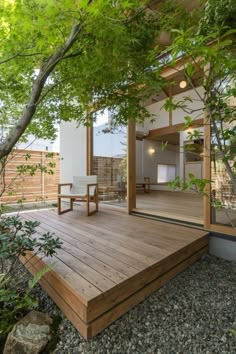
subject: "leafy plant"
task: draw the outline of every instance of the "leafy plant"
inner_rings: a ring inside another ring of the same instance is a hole
[[[188,28],[179,28],[172,31],[174,37],[169,49],[169,66],[176,67],[176,60],[181,57],[187,59],[183,64],[182,74],[193,93],[195,98],[190,97],[174,98],[168,98],[164,106],[167,111],[180,109],[186,114],[183,129],[192,128],[196,119],[204,116],[204,126],[209,132],[205,137],[205,148],[201,155],[205,155],[211,165],[212,181],[190,177],[188,182],[178,177],[171,185],[174,188],[194,190],[203,194],[207,191],[212,190],[207,196],[212,207],[222,208],[228,217],[228,209],[235,209],[236,179],[236,150],[235,146],[236,136],[235,122],[236,118],[236,107],[235,103],[236,87],[235,75],[236,71],[235,47],[236,39],[236,25],[234,13],[235,7],[235,1],[227,0],[207,0],[203,8],[198,26],[194,23]],[[193,129],[187,134],[187,139],[200,143],[203,138],[199,129]],[[235,229],[234,218],[229,217],[229,223]],[[184,146],[185,151],[191,152],[192,147]],[[190,104],[195,100],[195,105]],[[220,179],[216,176],[221,174]],[[225,191],[227,188],[227,196]]]
[[[168,186],[172,189],[179,189],[184,191],[187,190],[191,190],[199,193],[199,194],[207,196],[207,195],[204,191],[207,185],[209,185],[211,181],[207,179],[197,178],[191,173],[189,173],[189,181],[186,181],[177,176],[174,181],[168,183]]]
[[[36,255],[40,256],[41,260],[44,256],[52,257],[61,246],[62,242],[58,238],[54,238],[52,234],[48,232],[43,234],[39,234],[36,229],[40,223],[36,221],[22,221],[19,216],[0,217],[0,257],[1,263],[0,286],[0,335],[8,333],[11,329],[18,317],[28,310],[37,307],[37,300],[31,296],[31,291],[44,274],[50,270],[50,266],[45,267],[32,278],[28,282],[26,286],[24,284],[24,277],[18,274],[19,266],[18,258],[27,256],[23,263],[30,267],[30,260]],[[32,255],[28,255],[28,252],[32,252]]]

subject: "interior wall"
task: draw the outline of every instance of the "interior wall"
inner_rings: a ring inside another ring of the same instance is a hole
[[[72,177],[80,175],[86,175],[86,169],[87,165],[86,160],[86,127],[82,126],[77,127],[78,123],[76,122],[62,122],[60,126],[60,153],[61,157],[60,166],[60,183],[68,183],[72,181]]]
[[[143,181],[144,177],[150,177],[150,182],[157,182],[157,163],[164,164],[171,164],[176,165],[176,175],[179,175],[179,158],[178,147],[173,145],[169,145],[169,147],[162,151],[161,148],[161,144],[162,143],[145,139],[141,141],[136,141],[136,181]],[[157,185],[155,186],[151,186],[151,189],[156,190],[169,190],[168,186],[164,185]],[[156,151],[152,154],[150,149],[154,149]]]
[[[144,139],[144,140],[135,146],[139,152],[142,144],[142,154],[138,153],[142,158],[142,164],[137,154],[137,179],[146,176],[150,175],[151,181],[156,181],[156,163],[165,163],[176,164],[176,175],[184,179],[184,163],[185,161],[183,145],[184,147],[184,141],[187,140],[187,133],[190,129],[186,131],[180,131],[180,146],[178,147],[169,146],[169,149],[165,149],[164,151],[160,151],[160,143]],[[154,121],[150,123],[150,120],[145,121],[142,127],[141,126],[137,127],[137,130],[148,132],[150,130],[156,129],[169,126],[169,113],[164,110],[163,106],[165,102],[165,100],[151,104],[147,108],[153,116]],[[197,92],[194,90],[189,90],[174,96],[177,102],[182,100],[186,97],[190,97],[192,101],[187,102],[189,109],[197,111],[191,114],[192,119],[203,118],[203,106],[199,97],[198,94],[202,96],[204,93],[203,87],[198,87]],[[184,117],[188,115],[187,113],[180,109],[179,109],[172,112],[172,123],[173,125],[185,122]],[[151,148],[156,149],[156,154],[150,155],[147,151]],[[168,187],[159,185],[151,188],[164,189],[168,189]],[[203,131],[203,127],[197,130]],[[172,151],[176,148],[175,152]]]
[[[143,181],[144,176],[143,163],[143,139],[142,141],[138,140],[136,140],[136,180],[139,181]]]

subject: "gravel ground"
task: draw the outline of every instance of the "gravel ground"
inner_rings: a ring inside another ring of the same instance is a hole
[[[47,312],[51,315],[62,315],[62,320],[59,326],[59,341],[53,353],[58,354],[65,353],[72,354],[77,353],[118,354],[139,353],[144,354],[148,353],[163,354],[168,353],[213,354],[236,354],[236,263],[222,260],[212,256],[206,256],[182,273],[177,276],[147,299],[123,316],[108,328],[88,342],[84,340],[40,287],[36,286],[35,293],[40,300],[40,310]]]

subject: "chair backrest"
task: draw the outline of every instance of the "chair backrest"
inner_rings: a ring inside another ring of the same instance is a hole
[[[96,175],[93,175],[89,176],[74,176],[73,179],[71,191],[71,193],[81,195],[87,194],[87,184],[92,184],[97,183],[97,177]],[[95,188],[96,187],[90,187],[90,194],[93,195]]]

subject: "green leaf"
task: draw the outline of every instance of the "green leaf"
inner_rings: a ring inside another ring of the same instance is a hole
[[[44,267],[41,271],[37,272],[37,274],[31,279],[29,281],[28,285],[29,291],[31,291],[42,277],[48,272],[52,269],[52,265],[48,265]]]

